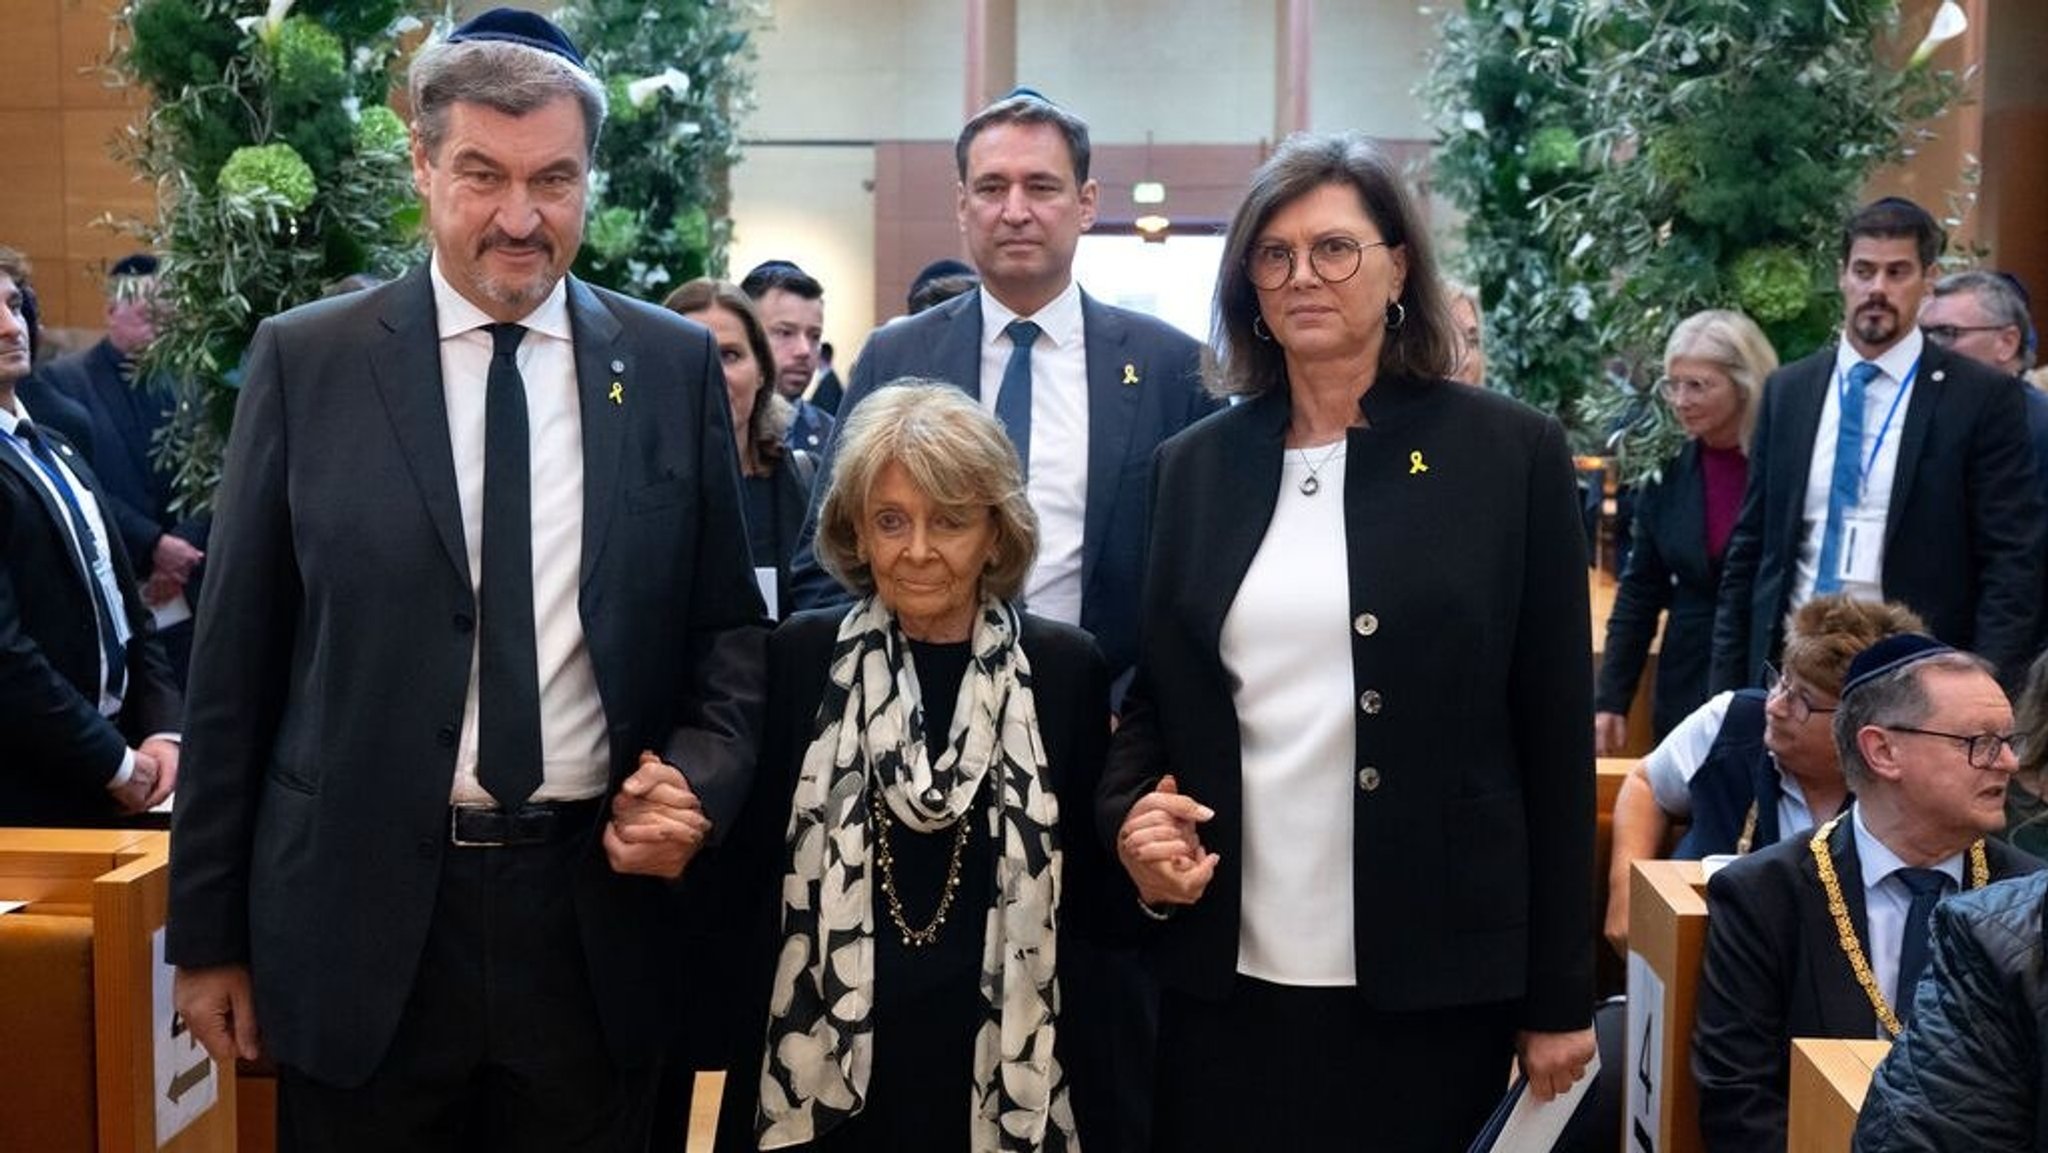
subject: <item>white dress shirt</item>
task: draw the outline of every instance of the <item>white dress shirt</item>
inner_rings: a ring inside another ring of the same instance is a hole
[[[1691,814],[1690,782],[1703,765],[1724,724],[1733,692],[1724,692],[1714,696],[1679,723],[1644,759],[1644,769],[1658,807],[1669,816],[1684,818]],[[1780,797],[1775,810],[1780,839],[1789,839],[1812,828],[1816,822],[1797,779],[1785,772],[1772,756],[1770,764],[1780,783]]]
[[[1031,455],[1026,495],[1039,521],[1039,554],[1025,585],[1025,602],[1034,614],[1075,625],[1080,623],[1083,593],[1082,579],[1090,433],[1086,350],[1080,288],[1071,279],[1065,290],[1028,319],[1042,329],[1032,353]],[[982,322],[980,400],[992,414],[1013,347],[1005,327],[1019,317],[983,288],[980,292]]]
[[[1924,338],[1916,327],[1874,361],[1881,371],[1865,388],[1861,456],[1868,465],[1859,500],[1845,511],[1847,516],[1865,515],[1882,525],[1887,519],[1900,445],[1911,400],[1912,379],[1924,348]],[[1849,369],[1865,359],[1844,340],[1838,346],[1835,368],[1828,386],[1814,443],[1802,510],[1803,531],[1798,552],[1792,607],[1803,605],[1814,593],[1831,489],[1841,411],[1841,398]],[[1859,600],[1880,601],[1885,598],[1879,581],[1842,580],[1841,591]],[[1882,572],[1882,539],[1872,545],[1878,550],[1876,572]]]
[[[544,780],[532,799],[540,802],[599,796],[608,783],[609,737],[579,611],[584,479],[578,385],[564,281],[521,322],[528,330],[516,356],[527,398],[531,484],[532,558]],[[436,255],[430,270],[436,305],[442,379],[473,593],[479,586],[481,568],[487,378],[493,350],[489,316],[457,292],[444,276]],[[451,797],[456,803],[492,803],[478,780],[478,673],[474,648]]]

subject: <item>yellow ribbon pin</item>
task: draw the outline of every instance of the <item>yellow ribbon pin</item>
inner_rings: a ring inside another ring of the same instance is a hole
[[[1422,454],[1420,450],[1410,452],[1410,466],[1409,474],[1413,475],[1429,471],[1428,466],[1424,463]]]
[[[608,399],[616,405],[622,405],[623,401],[623,387],[621,382],[615,381],[611,384],[608,394]]]
[[[1123,367],[1122,384],[1127,385],[1135,385],[1139,383],[1139,377],[1135,365],[1127,362]]]

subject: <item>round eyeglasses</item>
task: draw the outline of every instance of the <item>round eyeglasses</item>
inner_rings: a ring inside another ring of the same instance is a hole
[[[1887,730],[1942,738],[1960,743],[1965,748],[1968,764],[1977,769],[1994,769],[1997,765],[2002,751],[2011,750],[2017,755],[2017,734],[1958,734],[1910,726],[1894,725],[1882,725]]]
[[[1839,711],[1836,706],[1816,706],[1805,690],[1792,684],[1787,675],[1767,661],[1763,666],[1769,696],[1781,696],[1787,699],[1787,710],[1793,722],[1803,724],[1813,715],[1826,715]]]
[[[1307,251],[1308,265],[1317,277],[1326,283],[1340,283],[1353,277],[1361,266],[1365,249],[1391,247],[1387,242],[1381,241],[1367,243],[1348,236],[1329,236],[1314,242]],[[1281,288],[1291,280],[1296,270],[1296,250],[1289,246],[1276,243],[1256,244],[1245,259],[1245,269],[1248,277],[1257,289],[1269,291]]]

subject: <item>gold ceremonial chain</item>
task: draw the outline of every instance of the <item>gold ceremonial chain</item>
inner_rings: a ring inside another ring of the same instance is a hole
[[[887,801],[877,793],[870,796],[869,819],[875,842],[875,857],[889,918],[901,934],[905,945],[914,948],[926,947],[937,941],[959,887],[963,855],[969,836],[969,817],[972,807],[953,822],[956,831],[941,895],[932,920],[923,929],[913,929],[908,923],[894,878],[894,856],[889,833],[892,818],[887,812]]]
[[[1843,817],[1837,816],[1817,829],[1809,843],[1827,900],[1828,908],[1837,928],[1839,943],[1858,981],[1872,1005],[1878,1020],[1894,1039],[1902,1032],[1902,1026],[1882,992],[1869,965],[1846,904],[1828,845],[1829,838]],[[1988,883],[1989,872],[1984,840],[1978,839],[1969,848],[1970,888],[1981,888]]]
[[[1748,809],[1742,829],[1734,848],[1735,855],[1747,855],[1751,850],[1758,818],[1759,802],[1754,799]]]

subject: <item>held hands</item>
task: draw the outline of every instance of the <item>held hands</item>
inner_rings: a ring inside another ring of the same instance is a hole
[[[1595,1032],[1590,1028],[1560,1033],[1521,1031],[1517,1034],[1516,1047],[1521,1070],[1528,1078],[1530,1088],[1538,1101],[1549,1101],[1567,1090],[1583,1076],[1596,1051]]]
[[[1179,792],[1175,778],[1170,774],[1162,777],[1156,790],[1141,797],[1130,810],[1117,836],[1117,855],[1139,891],[1140,899],[1148,906],[1192,904],[1203,895],[1221,857],[1204,849],[1197,827],[1215,816],[1212,809]]]
[[[229,1064],[238,1058],[254,1061],[261,1057],[261,1043],[253,1008],[253,995],[249,969],[244,965],[232,964],[197,968],[177,967],[174,977],[174,1007],[194,1036],[213,1059]]]
[[[1594,742],[1596,756],[1613,756],[1620,755],[1628,740],[1627,718],[1623,714],[1608,712],[1596,712],[1594,718]]]
[[[616,873],[654,876],[671,880],[679,877],[710,835],[712,825],[699,800],[680,771],[651,751],[642,751],[637,768],[611,800],[611,815],[602,837],[608,861]]]
[[[177,742],[161,737],[150,737],[134,750],[134,766],[129,780],[120,786],[111,788],[110,792],[123,812],[131,815],[145,812],[159,804],[170,795],[176,785],[180,747]]]

